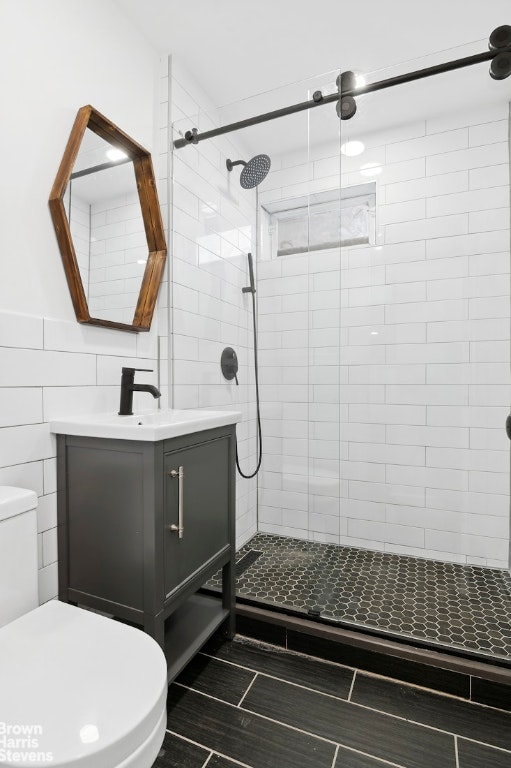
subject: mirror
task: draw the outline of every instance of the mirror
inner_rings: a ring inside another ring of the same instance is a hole
[[[131,331],[148,331],[150,327],[166,257],[166,246],[153,169],[150,154],[90,105],[79,109],[50,197],[50,209],[78,322]]]

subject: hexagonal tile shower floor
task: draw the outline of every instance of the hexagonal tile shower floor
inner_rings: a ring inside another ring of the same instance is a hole
[[[433,644],[511,660],[511,576],[507,571],[473,566],[467,566],[349,547],[318,543],[267,534],[257,534],[238,552],[237,562],[253,549],[262,553],[237,577],[237,595],[255,602],[322,617],[326,620],[352,625]],[[207,586],[220,586],[216,579]]]

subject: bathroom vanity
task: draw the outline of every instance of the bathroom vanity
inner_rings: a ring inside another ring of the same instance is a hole
[[[214,631],[223,624],[227,635],[234,635],[235,481],[235,423],[242,416],[237,413],[189,411],[161,411],[148,415],[98,417],[94,420],[53,421],[50,428],[57,433],[58,533],[59,561],[59,599],[106,612],[117,618],[140,626],[161,644],[167,659],[169,680],[173,679]],[[221,568],[223,585],[221,596],[201,592],[202,585]]]

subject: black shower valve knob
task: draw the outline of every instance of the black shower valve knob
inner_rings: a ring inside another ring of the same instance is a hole
[[[231,347],[226,347],[223,351],[221,357],[221,368],[224,378],[231,382],[233,378],[238,386],[237,371],[238,373],[238,359],[235,350]]]

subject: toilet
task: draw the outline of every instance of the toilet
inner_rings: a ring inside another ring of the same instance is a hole
[[[37,765],[64,768],[150,768],[156,759],[164,738],[166,723],[167,667],[164,655],[158,644],[144,632],[86,610],[53,600],[38,607],[36,494],[24,489],[0,486],[0,765],[20,767]]]

